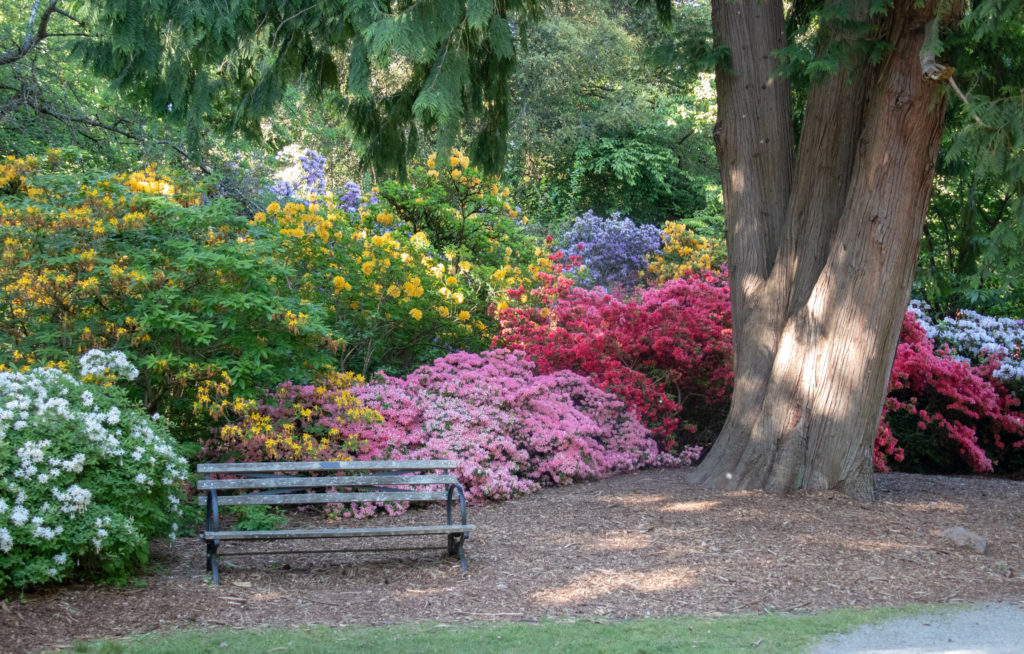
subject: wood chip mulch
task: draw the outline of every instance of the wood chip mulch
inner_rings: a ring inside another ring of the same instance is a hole
[[[469,572],[461,573],[457,562],[442,558],[442,551],[271,555],[229,558],[219,586],[210,586],[204,565],[204,548],[196,536],[153,545],[154,565],[141,587],[70,586],[10,598],[0,605],[0,652],[21,652],[66,647],[79,640],[182,628],[373,624],[431,621],[447,623],[486,620],[536,621],[547,617],[625,619],[653,616],[812,611],[851,606],[861,607],[925,602],[1024,601],[1024,482],[987,478],[889,474],[876,476],[876,502],[864,505],[834,493],[802,493],[781,498],[756,492],[707,491],[692,485],[688,469],[659,469],[543,491],[511,501],[470,508],[470,521],[478,526],[468,542]],[[989,542],[985,555],[955,545],[939,532],[958,525],[974,532]],[[400,518],[402,524],[435,522],[435,511],[414,511]]]

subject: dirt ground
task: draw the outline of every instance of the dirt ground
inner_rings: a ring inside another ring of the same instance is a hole
[[[832,493],[802,494],[781,498],[754,492],[718,492],[695,488],[686,469],[660,469],[542,491],[516,500],[470,508],[470,522],[478,527],[467,543],[470,570],[464,575],[455,561],[443,558],[443,551],[268,555],[225,559],[220,586],[211,585],[204,569],[204,547],[195,536],[153,545],[154,566],[139,588],[72,586],[9,599],[0,605],[0,652],[21,652],[66,647],[78,640],[181,628],[224,626],[388,624],[417,621],[459,622],[478,620],[535,621],[546,617],[635,618],[651,616],[813,611],[838,607],[1024,599],[1024,481],[889,474],[876,476],[876,502],[864,505]],[[985,555],[955,545],[939,533],[957,525],[977,533],[989,542]],[[402,524],[435,522],[441,512],[423,509],[398,518]]]

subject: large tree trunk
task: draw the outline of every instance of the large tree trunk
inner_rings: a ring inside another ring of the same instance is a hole
[[[763,489],[779,493],[799,489],[837,489],[859,499],[872,498],[872,450],[903,315],[908,302],[943,123],[945,100],[935,83],[923,77],[919,54],[938,1],[896,0],[888,15],[876,21],[877,36],[892,46],[875,66],[853,47],[843,75],[819,82],[809,92],[798,153],[793,162],[788,83],[772,76],[776,65],[770,53],[784,44],[782,0],[713,1],[713,24],[718,41],[732,52],[729,66],[718,71],[719,125],[715,133],[723,179],[734,327],[735,385],[730,412],[722,432],[697,474],[703,484],[723,488]],[[861,1],[852,17],[866,18],[868,0]]]

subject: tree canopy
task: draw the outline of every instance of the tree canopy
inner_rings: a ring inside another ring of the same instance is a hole
[[[78,51],[96,71],[112,79],[125,93],[147,100],[152,109],[186,128],[193,146],[206,123],[259,135],[265,120],[294,84],[323,101],[323,110],[345,114],[355,128],[366,164],[403,172],[423,130],[436,130],[440,149],[454,142],[456,132],[465,125],[473,134],[471,157],[489,170],[499,170],[504,158],[504,135],[508,125],[508,82],[515,60],[515,19],[527,19],[541,9],[537,0],[449,0],[378,2],[371,0],[265,0],[241,3],[155,0],[141,6],[121,0],[79,0],[71,4],[75,17],[104,37],[78,43]]]

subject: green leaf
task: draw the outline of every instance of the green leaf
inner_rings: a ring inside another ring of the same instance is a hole
[[[515,50],[509,25],[507,20],[498,15],[494,15],[491,19],[489,29],[489,43],[495,54],[500,58],[512,60],[515,56]]]

